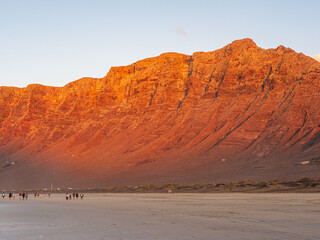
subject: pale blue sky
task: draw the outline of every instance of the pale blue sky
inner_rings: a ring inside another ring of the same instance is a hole
[[[304,54],[312,56],[320,53],[320,19],[319,15],[320,1],[314,0],[276,0],[235,1],[193,0],[160,0],[156,1],[130,0],[107,1],[103,0],[0,0],[0,86],[15,86],[24,87],[31,83],[37,83],[54,86],[62,86],[81,77],[104,77],[111,66],[127,65],[144,58],[156,56],[165,52],[178,52],[188,54],[198,51],[213,51],[230,43],[234,40],[248,37],[253,39],[258,45],[264,48],[275,48],[279,45],[284,45]]]

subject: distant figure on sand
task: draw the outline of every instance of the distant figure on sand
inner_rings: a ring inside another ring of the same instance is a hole
[[[81,200],[82,200],[84,196],[84,193],[82,193],[80,194]]]
[[[3,193],[2,196],[3,200],[5,197],[5,193]]]
[[[66,200],[70,199],[69,198],[69,194],[67,192],[66,194]]]

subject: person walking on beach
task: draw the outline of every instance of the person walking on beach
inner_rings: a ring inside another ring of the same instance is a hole
[[[25,192],[23,192],[22,195],[22,199],[25,200]]]
[[[75,200],[76,193],[74,191],[73,194],[73,200]]]
[[[10,191],[9,195],[9,199],[10,201],[12,197],[12,193]]]
[[[66,194],[66,200],[70,199],[69,198],[69,194],[67,192]]]
[[[3,193],[2,196],[3,200],[5,197],[5,193]]]
[[[79,193],[77,191],[76,195],[76,199],[77,201],[79,197]]]
[[[81,200],[83,200],[84,195],[83,191],[80,195]]]

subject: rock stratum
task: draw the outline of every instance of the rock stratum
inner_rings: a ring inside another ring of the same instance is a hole
[[[176,182],[183,183],[230,181],[249,179],[261,180],[272,179],[295,179],[301,177],[319,177],[320,166],[316,164],[297,165],[298,162],[317,157],[320,151],[320,63],[309,57],[282,46],[275,49],[261,49],[250,39],[242,39],[212,52],[196,52],[192,56],[175,53],[166,53],[157,57],[145,59],[125,67],[112,67],[104,78],[82,78],[63,87],[54,87],[32,84],[24,88],[0,87],[0,184],[4,186],[32,187],[57,186],[97,186]]]

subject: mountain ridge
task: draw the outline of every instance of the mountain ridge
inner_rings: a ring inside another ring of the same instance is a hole
[[[291,178],[317,175],[318,165],[300,167],[295,165],[300,161],[312,157],[319,153],[320,116],[318,112],[319,100],[320,62],[283,46],[265,50],[258,47],[251,39],[235,40],[221,49],[210,52],[197,52],[191,55],[175,53],[165,53],[160,56],[141,60],[127,66],[112,67],[104,78],[83,78],[67,84],[63,87],[52,87],[36,84],[29,85],[25,88],[0,87],[0,179],[4,184],[33,185],[49,183],[82,185],[113,184],[127,184],[176,181],[185,182],[226,180],[254,178]],[[12,167],[2,167],[8,162],[16,162]]]

